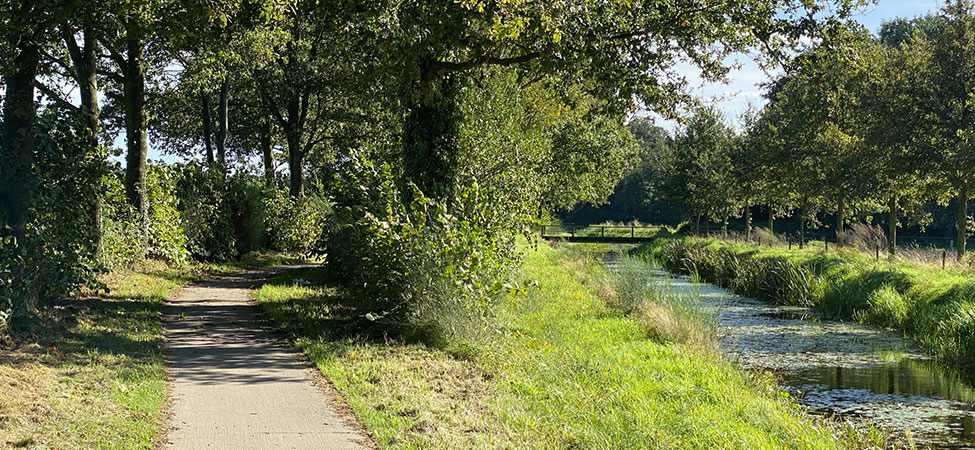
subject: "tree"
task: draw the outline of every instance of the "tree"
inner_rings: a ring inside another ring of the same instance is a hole
[[[689,209],[691,213],[697,216],[698,228],[701,216],[714,220],[720,220],[723,226],[723,233],[727,234],[728,218],[736,213],[737,208],[741,205],[732,158],[736,149],[736,138],[733,131],[725,124],[717,111],[712,108],[701,108],[674,137],[673,151],[664,162],[668,179],[665,190],[671,198],[677,199]]]
[[[118,100],[121,105],[126,142],[126,164],[124,182],[127,201],[134,209],[141,222],[146,226],[146,161],[148,149],[147,136],[148,119],[146,90],[147,70],[154,65],[152,59],[147,57],[147,48],[151,41],[159,36],[155,29],[158,21],[159,5],[156,0],[141,0],[139,1],[113,4],[105,14],[104,32],[98,34],[101,44],[107,51],[111,64],[105,74],[114,84],[109,91],[109,99]]]
[[[331,143],[348,140],[360,134],[356,126],[370,122],[375,118],[365,113],[381,94],[366,73],[368,55],[364,55],[359,34],[352,32],[350,14],[340,5],[326,5],[307,2],[295,2],[289,6],[273,29],[254,35],[251,51],[264,56],[251,68],[250,75],[263,106],[284,136],[286,142],[290,193],[295,199],[304,196],[303,170],[308,157]]]
[[[722,59],[733,52],[756,48],[775,55],[788,42],[810,31],[818,23],[814,18],[819,8],[805,9],[799,1],[715,1],[678,4],[656,2],[582,6],[570,1],[536,2],[456,1],[416,2],[373,12],[384,20],[360,21],[376,23],[380,52],[397,54],[390,70],[400,74],[403,87],[403,138],[404,178],[435,198],[449,196],[457,158],[455,135],[457,75],[484,66],[518,67],[528,80],[553,76],[571,83],[583,82],[595,97],[606,99],[619,112],[628,111],[637,98],[647,107],[670,115],[674,106],[689,100],[683,80],[670,71],[676,62],[685,59],[702,70],[705,79],[720,79],[727,71]],[[848,12],[850,2],[836,2],[840,15]]]
[[[915,38],[917,44],[910,47],[912,52],[917,52],[927,58],[925,92],[918,98],[923,118],[928,121],[913,131],[927,134],[931,138],[925,142],[928,155],[937,166],[938,173],[949,182],[957,197],[958,205],[956,226],[957,232],[957,259],[961,259],[966,252],[967,229],[967,208],[975,177],[975,152],[971,151],[975,126],[975,103],[972,99],[975,92],[975,16],[972,12],[975,4],[967,0],[958,0],[949,3],[943,8],[937,20],[922,35]]]

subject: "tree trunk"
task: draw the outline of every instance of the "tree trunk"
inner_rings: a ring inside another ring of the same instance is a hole
[[[802,249],[804,248],[805,232],[805,209],[804,207],[800,209],[799,222],[799,248]]]
[[[206,155],[207,167],[214,168],[214,156],[212,139],[213,133],[213,123],[211,113],[211,108],[209,94],[205,92],[201,88],[202,116],[203,138]]]
[[[774,209],[770,204],[769,206],[768,214],[769,220],[768,219],[769,225],[769,232],[773,234],[774,236]]]
[[[7,37],[18,52],[11,62],[9,75],[5,74],[6,85],[3,109],[4,118],[0,146],[0,211],[10,231],[0,230],[0,236],[12,236],[18,244],[12,249],[14,263],[12,277],[14,285],[14,296],[11,300],[14,307],[14,313],[19,316],[26,315],[28,311],[29,296],[24,285],[24,267],[17,256],[23,255],[26,235],[26,228],[34,183],[33,174],[33,161],[35,149],[34,133],[33,129],[36,115],[34,92],[41,48],[27,29]],[[21,2],[21,9],[32,9],[32,2]]]
[[[700,236],[700,228],[701,218],[701,214],[698,214],[696,217],[696,223],[695,234],[698,236]]]
[[[98,88],[96,72],[97,66],[96,41],[93,30],[89,27],[83,30],[83,37],[82,46],[78,45],[72,30],[68,26],[63,26],[61,31],[71,59],[79,89],[79,93],[81,105],[80,112],[80,122],[81,134],[87,136],[96,164],[100,166],[104,165],[104,157],[98,150],[99,143],[98,134],[100,130],[100,109],[97,96]],[[100,172],[92,181],[95,193],[89,206],[89,224],[91,228],[92,250],[95,258],[100,259],[103,252],[101,176]]]
[[[896,197],[892,196],[888,202],[888,253],[892,258],[896,253],[897,218],[897,208]]]
[[[722,234],[723,238],[727,239],[728,237],[728,223],[729,219],[727,214],[723,217],[722,230]]]
[[[261,127],[261,134],[260,138],[262,151],[264,172],[265,184],[270,187],[274,185],[274,167],[271,130],[271,126],[269,121],[265,120]]]
[[[750,204],[746,203],[744,208],[745,220],[745,236],[746,240],[750,240],[751,238],[752,227],[751,214]]]
[[[967,237],[967,209],[968,201],[967,188],[962,187],[959,191],[958,196],[958,205],[956,221],[957,233],[957,252],[956,256],[958,261],[962,261],[966,251]]]
[[[145,202],[146,184],[147,135],[146,137],[147,118],[145,96],[144,42],[139,25],[129,20],[126,24],[126,62],[123,75],[123,83],[127,150],[126,161],[125,186],[127,201],[137,212],[141,226],[145,230],[147,226],[147,206]]]
[[[837,245],[841,245],[841,237],[844,230],[845,222],[845,202],[843,198],[839,198],[837,205],[835,238]]]
[[[222,173],[226,174],[226,144],[228,136],[229,119],[228,118],[229,94],[229,76],[225,75],[220,88],[218,112],[218,125],[216,138],[217,158],[220,165]]]
[[[429,68],[421,66],[421,78],[416,87],[419,99],[409,107],[404,124],[404,183],[414,183],[424,195],[435,198],[445,198],[451,196],[459,151],[458,137],[458,107],[456,103],[456,86],[452,75],[440,73]]]
[[[288,144],[288,159],[290,186],[290,195],[294,198],[298,199],[303,197],[303,175],[302,171],[303,157],[300,141],[300,135],[294,132],[288,134],[287,138]]]

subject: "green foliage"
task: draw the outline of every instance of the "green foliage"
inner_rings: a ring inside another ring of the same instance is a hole
[[[103,206],[104,254],[102,258],[106,266],[113,269],[123,268],[147,258],[158,258],[175,265],[185,264],[188,260],[189,254],[186,248],[187,238],[183,229],[176,195],[179,172],[177,168],[152,165],[147,170],[146,198],[148,211],[146,223],[141,223],[136,213],[126,200],[120,175],[110,175],[103,180],[107,193]]]
[[[176,169],[163,166],[150,166],[146,179],[147,184],[146,188],[147,216],[147,245],[146,256],[160,258],[176,265],[181,265],[187,262],[188,254],[186,247],[187,239],[182,226],[176,193],[177,189],[178,173]]]
[[[224,261],[232,259],[238,255],[230,205],[231,198],[235,193],[228,189],[231,185],[218,170],[208,169],[195,161],[182,166],[173,166],[172,170],[178,171],[175,196],[178,200],[179,217],[186,241],[185,247],[190,254],[199,259],[209,261]]]
[[[312,249],[317,245],[329,219],[330,205],[323,199],[314,195],[310,195],[297,199],[282,191],[271,189],[266,192],[262,200],[264,206],[266,241],[269,248],[280,251],[306,252]]]
[[[462,317],[477,317],[490,299],[503,292],[503,285],[514,261],[512,236],[504,226],[492,220],[486,210],[489,201],[475,184],[457,191],[452,198],[443,201],[431,200],[414,187],[409,200],[404,199],[388,165],[380,165],[354,153],[338,175],[332,194],[335,202],[335,222],[329,226],[324,236],[327,253],[325,268],[330,277],[361,302],[357,306],[363,319],[376,322],[386,330],[397,331],[436,341],[447,335],[463,332]]]

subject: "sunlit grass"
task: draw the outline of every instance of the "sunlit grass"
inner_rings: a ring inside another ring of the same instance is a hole
[[[154,266],[152,274],[129,272],[112,274],[106,281],[111,289],[110,293],[63,300],[41,309],[28,330],[16,334],[0,346],[0,446],[32,448],[82,449],[125,449],[152,448],[158,425],[161,406],[165,400],[165,373],[163,365],[162,325],[159,317],[163,300],[192,276],[186,272],[164,270],[162,266]]]
[[[258,291],[256,297],[346,398],[353,411],[382,448],[840,448],[831,428],[816,425],[781,396],[769,378],[749,375],[694,343],[663,342],[649,337],[643,324],[607,307],[599,295],[598,272],[583,259],[540,243],[537,250],[527,249],[520,284],[529,287],[525,293],[510,296],[494,307],[488,332],[473,342],[450,342],[445,350],[393,339],[358,339],[346,306],[352,301],[325,287],[310,288],[291,281],[297,278],[319,281],[312,269],[288,273]]]

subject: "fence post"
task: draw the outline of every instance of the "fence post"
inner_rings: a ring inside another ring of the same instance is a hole
[[[541,235],[544,239],[546,229],[546,225],[541,225]]]
[[[631,226],[631,238],[635,238],[635,226]]]
[[[946,265],[946,258],[947,250],[943,249],[942,254],[942,268],[945,269]]]
[[[875,248],[876,254],[876,261],[879,261],[879,246]]]
[[[788,249],[791,250],[792,246],[792,243],[791,236],[787,236]]]
[[[601,237],[604,238],[605,236],[605,226],[601,227]]]
[[[570,231],[571,237],[575,237],[575,226],[574,224],[570,226]]]
[[[826,238],[824,238],[825,250],[827,253],[829,249],[828,246],[828,239]]]

